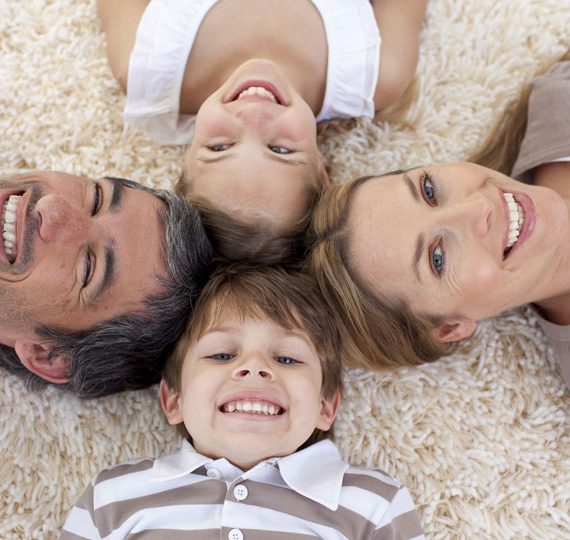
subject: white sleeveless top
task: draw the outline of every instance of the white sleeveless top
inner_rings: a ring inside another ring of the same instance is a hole
[[[124,121],[137,125],[146,131],[150,137],[162,144],[185,144],[191,141],[195,115],[179,115],[180,95],[185,68],[199,27],[206,14],[218,0],[151,0],[141,18],[129,64],[127,95],[124,112]],[[340,117],[375,116],[374,95],[378,78],[381,40],[373,10],[369,0],[311,0],[319,12],[324,24],[328,48],[327,81],[322,109],[317,116],[317,121]]]

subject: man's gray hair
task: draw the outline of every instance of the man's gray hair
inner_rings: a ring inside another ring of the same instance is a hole
[[[159,380],[164,361],[185,328],[188,318],[192,313],[194,302],[209,276],[214,255],[214,251],[205,231],[199,211],[191,203],[169,191],[152,189],[129,180],[109,178],[130,188],[143,190],[151,193],[163,201],[164,207],[159,213],[165,232],[165,248],[163,254],[167,269],[167,277],[157,277],[163,287],[160,293],[144,299],[145,311],[125,314],[103,322],[88,330],[72,332],[50,327],[37,327],[36,332],[50,341],[54,346],[51,355],[64,354],[70,358],[70,381],[60,386],[83,398],[93,398],[125,390],[138,389],[151,385]],[[27,370],[11,347],[0,345],[0,365],[9,371],[19,374],[33,387],[45,386],[48,382]]]

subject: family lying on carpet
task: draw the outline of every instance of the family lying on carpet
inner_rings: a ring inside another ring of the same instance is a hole
[[[106,469],[95,478],[69,516],[61,538],[123,538],[146,532],[158,537],[231,538],[424,538],[409,492],[384,473],[347,466],[325,434],[334,421],[340,398],[340,364],[383,369],[435,360],[475,330],[477,321],[531,302],[558,358],[563,377],[570,382],[570,314],[568,190],[563,179],[570,174],[570,54],[525,88],[470,164],[436,165],[361,178],[331,187],[316,145],[316,121],[339,116],[398,114],[398,106],[410,98],[425,2],[321,0],[264,1],[166,0],[115,2],[99,0],[112,70],[127,91],[125,116],[165,144],[190,142],[177,195],[116,178],[93,180],[57,172],[39,172],[2,181],[4,273],[0,359],[5,368],[26,377],[31,384],[55,383],[85,398],[160,383],[161,403],[169,423],[183,426],[184,444],[178,454]],[[191,114],[197,112],[193,139]]]

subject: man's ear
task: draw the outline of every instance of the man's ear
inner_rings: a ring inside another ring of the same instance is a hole
[[[459,341],[472,335],[477,326],[477,322],[467,319],[458,319],[460,320],[448,321],[439,326],[434,330],[436,339],[440,342],[447,343],[457,341]]]
[[[322,431],[328,431],[332,425],[336,416],[340,402],[340,390],[337,390],[334,395],[330,398],[326,399],[322,397],[321,404],[321,410],[319,420],[316,426],[316,428]]]
[[[160,403],[167,420],[170,425],[176,425],[183,422],[183,416],[180,408],[179,393],[172,389],[163,378],[160,382]]]
[[[20,340],[16,340],[14,344],[14,349],[22,364],[30,371],[42,378],[52,383],[59,384],[63,384],[69,382],[69,368],[70,358],[64,354],[60,354],[50,357],[50,354],[53,348],[50,344],[42,344]]]

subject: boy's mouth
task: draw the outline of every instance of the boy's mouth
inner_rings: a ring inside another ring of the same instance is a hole
[[[277,404],[265,401],[237,400],[229,401],[223,404],[219,408],[220,412],[227,413],[244,413],[268,416],[275,416],[283,414],[285,412],[284,408]]]

